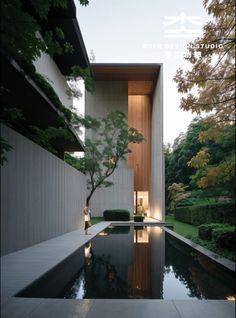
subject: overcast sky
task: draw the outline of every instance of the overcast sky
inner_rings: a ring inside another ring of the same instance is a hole
[[[182,56],[186,53],[186,45],[197,36],[201,35],[202,26],[209,18],[202,4],[202,0],[131,0],[90,0],[89,6],[85,7],[77,6],[77,12],[78,20],[88,54],[93,50],[97,63],[163,63],[164,69],[164,143],[173,142],[180,132],[185,132],[191,120],[195,116],[188,112],[183,112],[179,107],[179,103],[181,95],[177,93],[176,85],[173,80],[176,70],[180,67],[185,69],[189,66]]]

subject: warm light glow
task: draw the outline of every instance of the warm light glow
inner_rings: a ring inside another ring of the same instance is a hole
[[[149,237],[147,228],[142,228],[144,229],[136,230],[135,228],[134,233],[134,243],[148,243],[149,241]]]
[[[154,208],[154,214],[152,216],[159,221],[162,222],[162,212],[160,208],[159,207],[155,207],[157,208]]]
[[[229,295],[231,296],[227,296],[226,299],[231,301],[235,301],[236,300],[235,296],[231,295],[233,296]]]
[[[159,227],[154,227],[155,231],[154,229],[155,237],[156,235],[159,239],[161,237],[162,233],[162,229]]]
[[[105,236],[109,234],[103,231],[98,234],[100,236]]]

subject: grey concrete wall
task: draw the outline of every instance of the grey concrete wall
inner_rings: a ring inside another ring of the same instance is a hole
[[[118,110],[124,112],[128,117],[128,85],[127,81],[95,81],[95,91],[93,95],[88,92],[86,92],[85,96],[86,114],[88,114],[98,118],[102,118],[110,112],[114,110]]]
[[[152,143],[151,166],[151,180],[150,203],[150,212],[151,216],[161,221],[165,220],[164,202],[165,198],[165,187],[164,164],[163,141],[163,67],[161,64],[159,74],[155,89],[153,98],[152,119]]]
[[[1,241],[2,255],[24,248],[48,239],[55,237],[83,226],[83,221],[82,210],[85,204],[86,192],[86,180],[85,176],[55,156],[21,135],[10,129],[5,126],[1,126],[1,136],[6,139],[13,148],[7,155],[8,161],[1,169]]]
[[[97,189],[91,199],[90,203],[90,207],[92,212],[92,216],[102,216],[104,210],[109,209],[128,209],[132,216],[134,207],[133,206],[133,191],[134,187],[133,180],[133,173],[132,169],[123,167],[125,168],[118,168],[107,180],[115,183],[110,187]]]
[[[73,102],[72,98],[68,97],[69,96],[65,93],[68,91],[69,87],[67,83],[66,78],[63,76],[58,67],[54,61],[48,54],[42,53],[41,56],[34,61],[34,65],[38,73],[39,73],[45,77],[45,78],[50,84],[54,89],[61,101],[64,105],[65,106],[69,108],[72,106]]]
[[[119,169],[110,177],[110,181],[114,182],[114,185],[108,188],[102,188],[97,190],[92,197],[90,204],[93,216],[101,216],[105,209],[118,208],[128,209],[131,212],[133,212],[133,171],[128,168],[127,160],[124,160],[119,163]],[[86,113],[97,118],[102,118],[112,111],[118,110],[124,112],[128,117],[128,86],[127,81],[97,81],[95,84],[95,93],[93,94],[86,92],[85,97]],[[94,137],[89,130],[86,133],[86,137],[92,138]]]

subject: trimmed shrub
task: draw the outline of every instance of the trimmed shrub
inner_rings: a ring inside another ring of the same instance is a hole
[[[228,203],[220,203],[208,205],[195,206],[183,207],[178,207],[175,212],[175,219],[176,219],[182,222],[191,224],[197,226],[202,224],[213,223],[225,223],[233,225],[235,224],[235,207],[233,202]]]
[[[129,221],[130,219],[130,214],[128,210],[118,209],[109,209],[111,210],[106,210],[103,212],[103,216],[105,221]]]
[[[217,228],[212,230],[212,237],[215,243],[216,247],[224,249],[231,251],[234,251],[236,242],[236,238],[235,227],[231,226],[227,226],[229,227],[221,228]]]
[[[174,214],[174,217],[175,219],[185,223],[191,224],[191,214],[190,207],[180,207],[176,208],[176,210]]]
[[[199,226],[198,227],[198,237],[203,240],[211,240],[212,238],[212,230],[218,228],[224,228],[230,226],[227,224],[211,223],[209,224],[203,224]]]
[[[135,215],[134,217],[134,221],[137,222],[143,222],[144,218],[143,216],[139,215]]]

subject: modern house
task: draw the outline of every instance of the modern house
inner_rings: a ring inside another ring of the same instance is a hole
[[[44,53],[33,63],[37,73],[44,77],[43,82],[18,61],[9,56],[2,49],[1,54],[1,85],[7,93],[2,98],[4,109],[10,110],[12,106],[22,112],[23,120],[15,121],[9,124],[4,121],[1,125],[1,136],[12,148],[7,154],[7,161],[1,168],[1,250],[2,256],[77,229],[83,227],[83,218],[82,211],[86,201],[86,177],[64,162],[64,152],[84,151],[83,144],[62,110],[58,108],[56,94],[65,107],[69,108],[73,102],[66,93],[68,89],[66,78],[74,64],[84,68],[90,67],[95,84],[95,94],[85,93],[85,107],[86,113],[96,117],[103,117],[113,110],[119,110],[127,114],[129,126],[138,128],[146,139],[141,145],[133,145],[127,160],[120,163],[119,167],[111,177],[114,186],[96,191],[91,201],[92,215],[101,215],[105,209],[116,208],[128,209],[132,213],[139,210],[159,220],[164,222],[164,167],[162,147],[162,64],[90,64],[76,17],[76,10],[74,2],[70,0],[66,9],[52,8],[48,17],[47,23],[42,23],[42,33],[50,27],[59,27],[63,30],[66,41],[71,43],[74,49],[73,53],[52,57]],[[49,127],[59,128],[62,121],[70,138],[57,137],[51,141],[55,154],[41,147],[32,136],[32,126],[43,131]],[[46,87],[48,82],[54,90]]]
[[[85,97],[86,113],[97,118],[105,117],[110,112],[114,110],[122,111],[128,118],[128,126],[136,128],[144,135],[145,141],[140,144],[134,144],[130,146],[131,152],[128,156],[127,160],[120,163],[119,167],[109,179],[115,184],[111,188],[99,189],[94,193],[90,203],[92,210],[95,215],[100,215],[105,209],[116,208],[121,208],[136,212],[140,211],[153,218],[164,221],[164,176],[163,139],[163,77],[163,68],[162,64],[95,64],[91,64],[91,68],[95,84],[95,93],[92,94],[87,91]]]
[[[20,62],[13,59],[1,50],[1,85],[7,93],[2,96],[3,113],[19,109],[24,119],[9,123],[5,121],[1,124],[1,137],[13,148],[6,154],[7,160],[1,168],[1,256],[10,253],[77,229],[83,226],[83,217],[82,212],[86,199],[86,179],[84,175],[64,162],[64,152],[83,151],[84,147],[75,130],[65,117],[65,113],[58,107],[56,94],[66,109],[72,105],[72,101],[66,94],[68,87],[65,76],[69,75],[72,65],[78,65],[84,68],[89,67],[89,60],[85,48],[76,17],[76,9],[73,1],[68,1],[68,7],[61,9],[51,9],[47,23],[42,24],[42,33],[46,30],[48,26],[58,26],[63,30],[66,40],[74,46],[74,52],[70,54],[61,56],[59,55],[52,59],[49,55],[43,54],[34,63],[37,73],[44,77],[43,84],[34,73],[28,71]],[[54,154],[41,147],[32,136],[32,126],[43,131],[49,127],[58,128],[62,122],[69,138],[59,136],[51,141],[53,147],[56,152]],[[47,82],[51,85],[51,90],[47,89]]]

